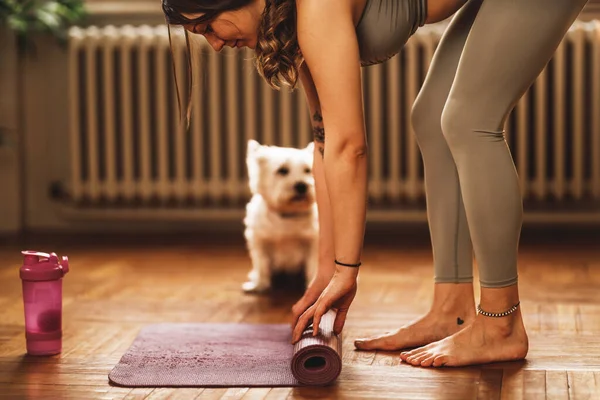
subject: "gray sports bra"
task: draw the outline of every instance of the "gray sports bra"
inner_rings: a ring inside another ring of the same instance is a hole
[[[427,18],[427,0],[367,0],[366,4],[356,29],[360,52],[361,66],[371,65],[383,62],[397,54],[402,48],[406,42],[418,28],[424,25]]]

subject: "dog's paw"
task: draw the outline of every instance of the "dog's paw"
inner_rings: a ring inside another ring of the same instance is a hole
[[[242,286],[242,290],[247,293],[264,293],[268,291],[270,288],[266,285],[262,285],[258,283],[251,281],[246,281]]]

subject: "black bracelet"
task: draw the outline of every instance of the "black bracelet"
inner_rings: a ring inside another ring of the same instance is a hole
[[[358,263],[354,264],[352,264],[342,263],[336,260],[334,260],[335,264],[348,267],[352,267],[356,268],[361,266],[361,262],[359,261]]]

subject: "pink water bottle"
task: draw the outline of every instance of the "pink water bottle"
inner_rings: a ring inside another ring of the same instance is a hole
[[[48,254],[34,251],[23,251],[24,261],[20,269],[20,276],[22,280],[25,320],[27,353],[31,355],[52,355],[60,353],[62,349],[62,278],[69,271],[68,257],[62,257],[61,263],[55,253]]]

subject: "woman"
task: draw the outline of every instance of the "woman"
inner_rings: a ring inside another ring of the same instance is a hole
[[[320,264],[317,276],[294,308],[293,342],[297,341],[312,319],[314,335],[323,314],[332,308],[338,309],[334,332],[340,333],[357,289],[356,280],[361,262],[367,198],[367,153],[360,78],[360,65],[383,62],[398,52],[418,27],[454,16],[437,49],[426,78],[413,107],[412,122],[425,167],[427,209],[433,249],[435,276],[433,307],[425,316],[393,332],[354,342],[362,350],[416,348],[401,353],[402,361],[421,366],[458,366],[523,359],[528,352],[528,340],[519,306],[517,254],[522,218],[522,202],[516,171],[502,132],[505,120],[512,108],[544,68],[587,0],[524,0],[504,1],[472,0],[162,0],[167,23],[183,25],[187,31],[203,35],[217,52],[224,46],[255,48],[258,71],[272,87],[295,86],[299,79],[305,91],[313,122],[317,154],[314,165],[320,228]],[[475,314],[472,274],[472,250],[480,270],[481,297]]]

